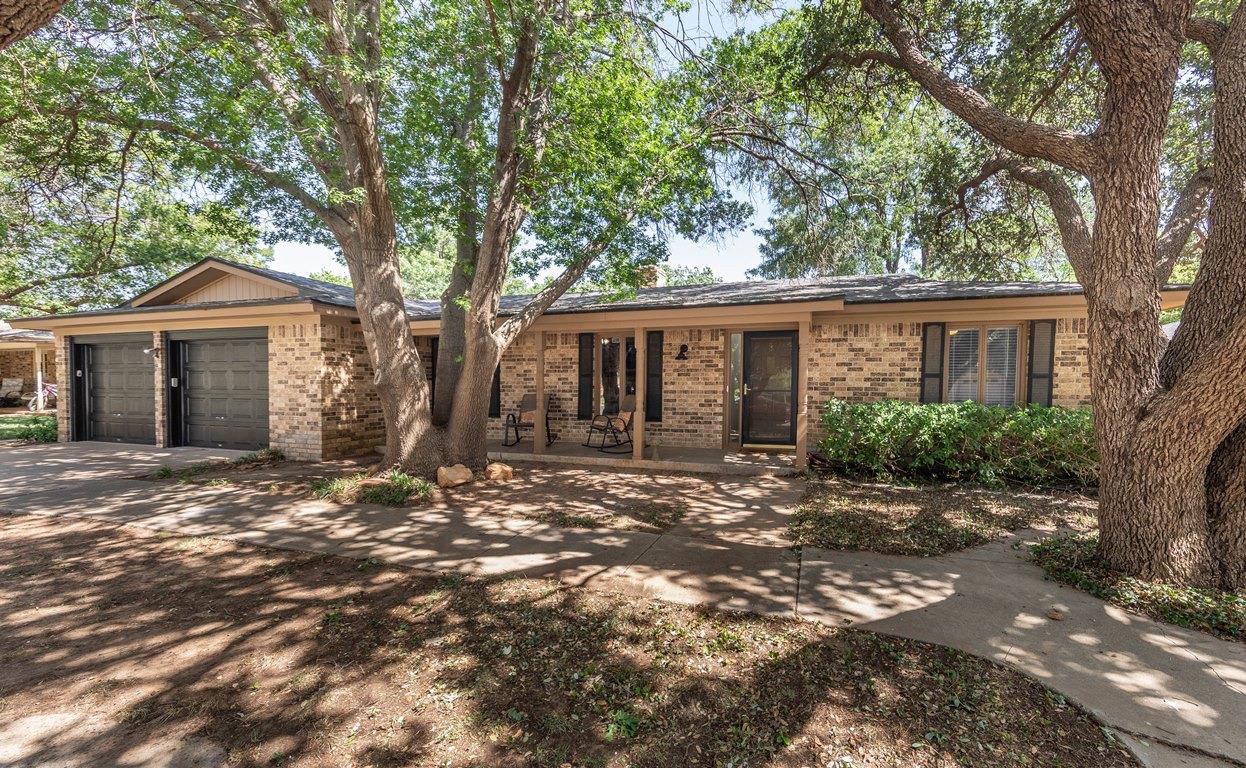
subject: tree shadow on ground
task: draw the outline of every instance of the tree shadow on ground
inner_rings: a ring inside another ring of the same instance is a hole
[[[273,551],[204,538],[171,537],[101,523],[0,516],[0,543],[10,554],[0,564],[0,720],[71,711],[91,714],[91,729],[48,726],[0,756],[17,766],[70,758],[71,764],[135,765],[142,751],[200,741],[221,747],[221,759],[237,765],[435,765],[543,766],[628,764],[637,766],[804,765],[870,755],[881,765],[1129,765],[1089,718],[1019,675],[948,650],[849,630],[835,631],[797,622],[715,613],[522,579],[474,580],[428,576],[371,561]]]

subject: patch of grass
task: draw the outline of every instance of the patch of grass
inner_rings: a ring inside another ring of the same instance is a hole
[[[55,416],[46,414],[5,414],[0,416],[0,440],[20,440],[32,442],[55,442],[57,438],[57,425]]]
[[[204,480],[204,475],[218,475],[236,470],[252,470],[270,466],[285,460],[285,455],[280,449],[267,448],[251,452],[229,460],[200,462],[180,469],[175,469],[168,465],[162,465],[151,477],[158,479],[176,479],[182,483],[205,483],[211,486],[229,485],[229,479],[220,476]]]
[[[393,469],[376,476],[363,473],[332,478],[319,478],[311,482],[311,493],[317,498],[328,499],[344,503],[367,503],[391,506],[399,506],[413,499],[427,499],[435,488],[429,481],[406,473],[398,469]]]
[[[1246,642],[1246,594],[1144,581],[1108,568],[1096,554],[1097,534],[1051,537],[1031,546],[1032,559],[1053,579],[1082,590],[1127,610],[1178,626],[1210,633],[1223,639]]]
[[[809,482],[806,494],[789,523],[789,532],[795,544],[849,551],[868,551],[888,554],[932,556],[982,545],[1008,532],[1039,525],[1087,530],[1095,526],[1096,502],[1074,494],[1047,495],[950,485],[909,487],[847,481],[831,478],[815,478]]]

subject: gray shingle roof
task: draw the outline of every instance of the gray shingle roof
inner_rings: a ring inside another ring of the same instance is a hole
[[[938,300],[1073,295],[1082,294],[1081,284],[1065,282],[990,282],[925,280],[913,275],[867,275],[784,280],[752,281],[639,289],[633,296],[618,299],[602,293],[567,294],[558,299],[546,314],[554,314],[704,307],[725,307],[841,299],[847,304],[914,302]],[[350,287],[265,268],[216,259],[211,259],[290,285],[298,292],[296,296],[272,299],[220,302],[196,306],[241,306],[285,303],[310,300],[335,306],[355,308],[354,294]],[[439,318],[440,306],[438,300],[406,301],[407,314],[414,320],[433,320]],[[168,307],[134,307],[128,302],[116,308],[76,313],[74,315],[97,315],[157,311]],[[503,297],[501,307],[502,314],[512,314],[525,305],[531,296],[516,295]]]
[[[634,297],[611,302],[607,295],[596,293],[566,294],[555,302],[547,314],[560,314],[651,309],[757,305],[841,299],[847,304],[890,303],[950,299],[998,298],[1026,296],[1073,295],[1082,293],[1081,284],[1054,282],[984,282],[923,280],[914,275],[868,275],[784,280],[752,281],[639,289]],[[515,312],[527,302],[528,296],[507,296],[502,301],[502,313]],[[434,302],[426,313],[415,319],[434,319],[438,314]]]
[[[48,331],[17,328],[0,329],[0,342],[45,343],[52,343],[54,339],[52,332]]]

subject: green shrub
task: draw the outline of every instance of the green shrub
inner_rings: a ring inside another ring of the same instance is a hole
[[[823,421],[828,433],[820,448],[835,469],[847,474],[891,481],[953,481],[988,485],[1057,486],[1096,487],[1098,464],[1090,411],[1042,407],[1009,408],[985,406],[971,402],[952,404],[920,404],[897,401],[852,404],[833,399],[826,404]]]
[[[14,437],[19,440],[44,443],[56,442],[58,438],[57,424],[54,418],[43,418],[18,427],[14,430]]]

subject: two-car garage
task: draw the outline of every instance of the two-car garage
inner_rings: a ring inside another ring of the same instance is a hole
[[[167,445],[253,450],[269,445],[268,400],[268,347],[266,327],[227,330],[174,332],[166,334],[165,344],[156,348],[151,334],[76,337],[72,341],[73,412],[72,423],[74,439],[129,443],[156,444],[157,424],[162,421]],[[156,419],[158,403],[164,407],[163,419]],[[157,387],[163,388],[163,397],[157,397]]]

